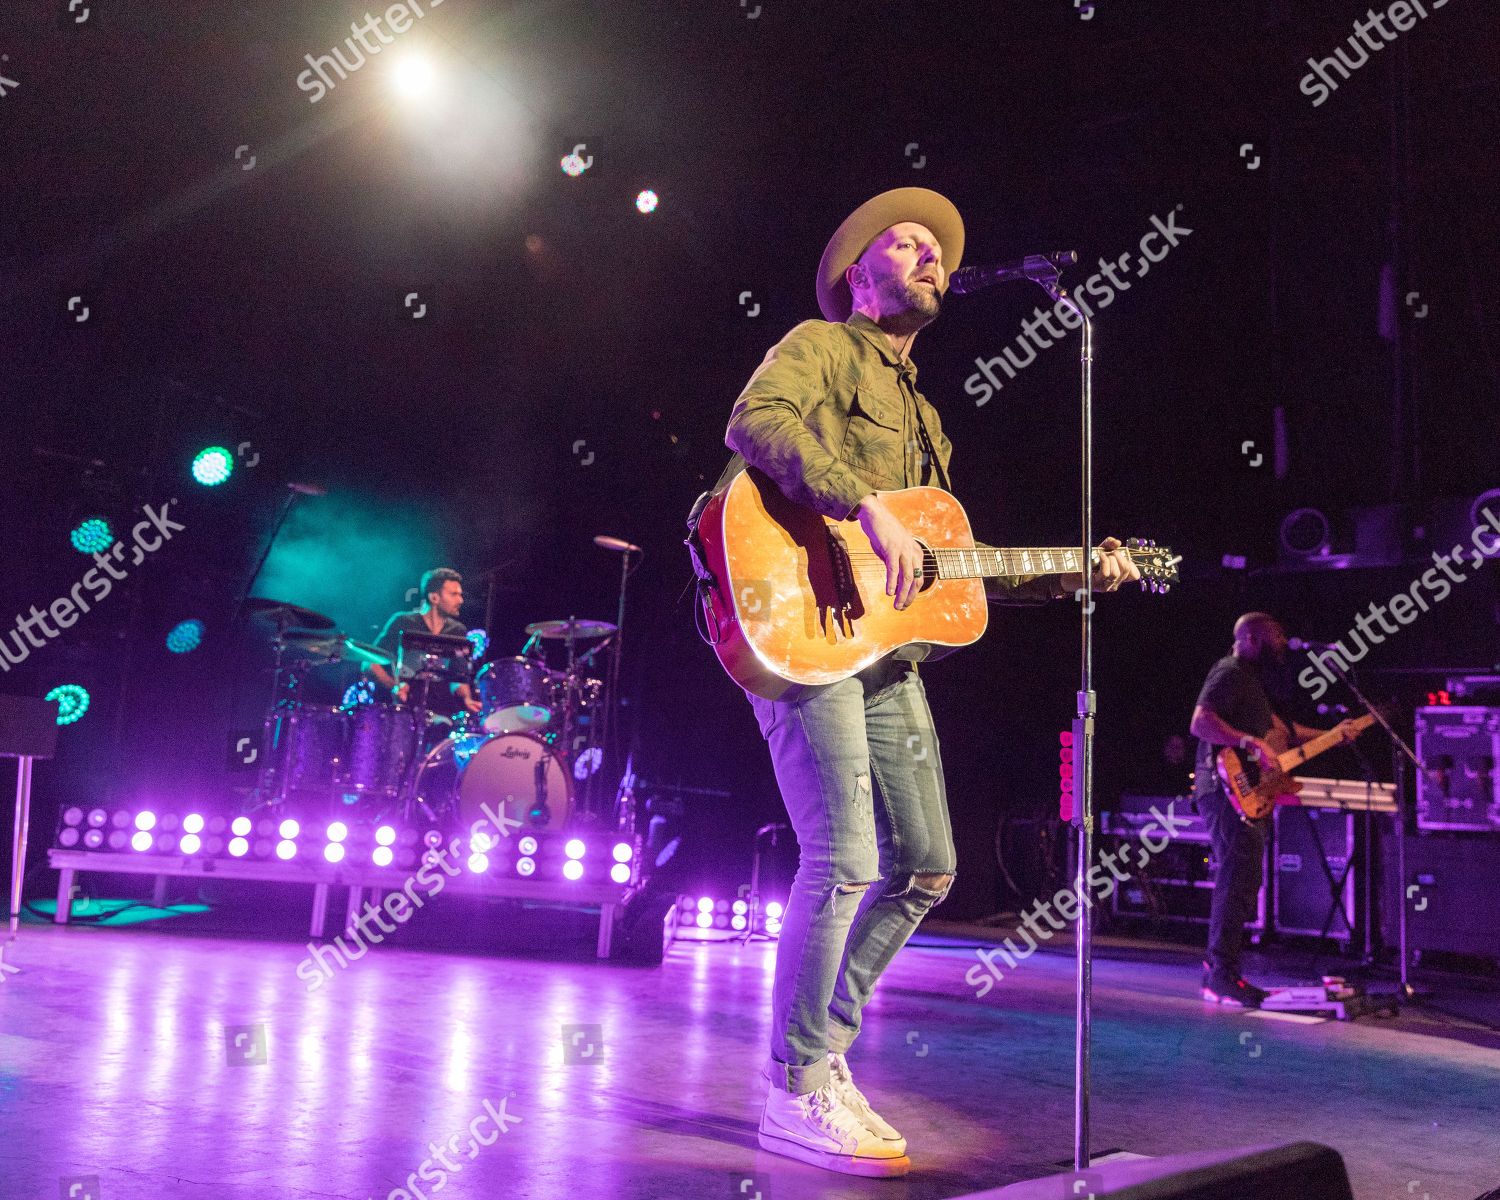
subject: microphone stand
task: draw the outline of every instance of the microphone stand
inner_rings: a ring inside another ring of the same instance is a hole
[[[1428,769],[1415,752],[1397,732],[1385,714],[1363,693],[1354,680],[1352,668],[1347,670],[1334,658],[1334,669],[1342,681],[1390,736],[1393,745],[1395,820],[1397,840],[1397,877],[1401,895],[1397,897],[1398,922],[1399,991],[1402,1000],[1412,1000],[1417,994],[1409,979],[1409,964],[1407,907],[1409,898],[1406,894],[1405,845],[1406,814],[1405,795],[1406,772],[1401,761],[1402,756],[1409,760],[1419,773],[1427,773]]]
[[[1074,780],[1072,823],[1077,829],[1075,887],[1080,910],[1075,926],[1076,962],[1075,1094],[1074,1169],[1081,1172],[1090,1166],[1091,1013],[1092,999],[1092,919],[1086,879],[1094,861],[1093,751],[1095,730],[1096,700],[1093,678],[1093,485],[1093,325],[1089,316],[1058,282],[1059,264],[1046,258],[1026,274],[1056,303],[1064,304],[1081,322],[1080,364],[1081,378],[1081,445],[1080,484],[1082,577],[1080,643],[1080,678],[1073,732]]]

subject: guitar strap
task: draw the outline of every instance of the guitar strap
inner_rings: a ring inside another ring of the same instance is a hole
[[[934,465],[941,487],[948,492],[952,491],[947,474],[937,453],[929,434],[913,389],[912,394],[913,398],[912,403],[916,413],[919,436],[924,450]]]

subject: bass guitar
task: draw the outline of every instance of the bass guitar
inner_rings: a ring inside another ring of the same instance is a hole
[[[1217,772],[1234,807],[1246,820],[1256,820],[1267,816],[1276,805],[1296,804],[1303,784],[1288,772],[1336,746],[1351,741],[1376,721],[1376,717],[1368,713],[1348,723],[1348,733],[1342,725],[1278,754],[1274,769],[1263,769],[1247,751],[1243,753],[1235,747],[1220,747],[1216,754]]]

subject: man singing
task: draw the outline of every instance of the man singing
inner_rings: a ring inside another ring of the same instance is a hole
[[[1216,867],[1201,991],[1203,999],[1235,1007],[1259,1007],[1268,993],[1242,978],[1241,957],[1245,923],[1253,916],[1259,889],[1270,818],[1247,820],[1233,805],[1215,769],[1215,754],[1220,746],[1234,746],[1267,769],[1275,765],[1279,751],[1326,732],[1300,724],[1285,714],[1294,698],[1286,662],[1288,642],[1280,622],[1264,612],[1243,614],[1234,625],[1232,653],[1215,662],[1199,694],[1189,730],[1199,741],[1194,780],[1194,803],[1208,826]],[[1352,721],[1340,725],[1352,739]]]
[[[758,1133],[762,1148],[836,1171],[871,1176],[904,1175],[910,1166],[904,1137],[876,1113],[853,1082],[845,1056],[860,1030],[861,1013],[880,977],[928,910],[945,896],[957,868],[942,771],[924,687],[914,664],[891,656],[836,684],[794,687],[776,701],[750,696],[802,854],[782,926],[773,989],[768,1093]],[[887,604],[908,608],[921,588],[922,547],[880,497],[879,489],[947,484],[951,446],[933,406],[917,392],[910,354],[915,335],[939,314],[949,275],[961,258],[965,231],[954,204],[926,188],[900,188],[872,198],[844,221],[824,250],[815,288],[825,321],[803,321],[772,348],[732,408],[726,444],[773,480],[787,497],[836,520],[858,520],[885,566]],[[1083,581],[1073,577],[992,580],[992,599],[1028,603],[1071,594]],[[1095,581],[1107,591],[1140,574],[1113,538],[1105,540]]]

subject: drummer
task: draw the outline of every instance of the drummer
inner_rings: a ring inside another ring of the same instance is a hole
[[[388,619],[375,644],[395,659],[400,635],[403,631],[464,638],[468,629],[457,619],[463,604],[462,576],[457,571],[444,566],[428,570],[422,577],[420,587],[423,600],[419,608],[395,613]],[[368,669],[383,691],[404,704],[409,697],[409,683],[397,680],[387,667],[371,664]],[[454,693],[468,712],[477,713],[481,706],[468,683],[453,684]]]

